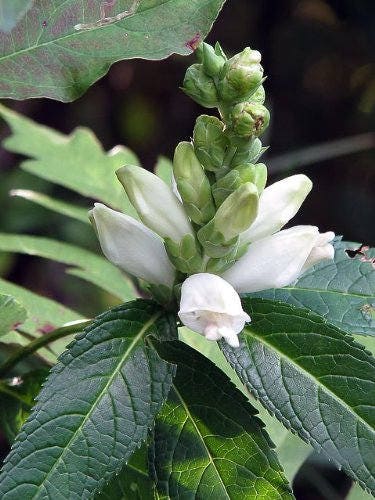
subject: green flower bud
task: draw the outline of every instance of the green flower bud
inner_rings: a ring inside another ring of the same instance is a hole
[[[228,60],[225,64],[221,73],[221,78],[218,84],[219,95],[224,101],[231,102],[238,102],[246,99],[254,93],[262,82],[263,76],[263,69],[260,63],[261,59],[261,54],[257,51],[251,50],[248,46],[239,54]]]
[[[231,114],[232,128],[234,133],[239,136],[244,138],[257,137],[263,133],[268,126],[270,118],[270,114],[266,107],[261,104],[247,101],[247,102],[237,104],[233,109]]]
[[[203,69],[206,74],[211,77],[215,77],[219,74],[223,67],[225,63],[225,59],[220,55],[216,54],[216,53],[213,47],[206,43],[203,43]]]
[[[231,161],[231,167],[236,167],[243,164],[248,163],[256,163],[263,152],[267,150],[267,147],[263,147],[261,142],[258,138],[252,139],[243,139],[237,140],[237,149]]]
[[[240,187],[225,199],[217,211],[215,217],[205,226],[198,231],[198,239],[204,248],[206,254],[211,257],[218,258],[223,257],[233,251],[233,247],[238,244],[238,238],[239,234],[248,229],[257,216],[259,199],[257,187],[249,181]]]
[[[260,104],[264,104],[266,96],[265,94],[265,90],[263,85],[260,85],[257,89],[251,96],[250,100],[253,102],[259,103]]]
[[[228,196],[239,188],[243,184],[250,182],[256,186],[259,194],[262,192],[265,186],[267,178],[267,167],[263,164],[245,164],[237,167],[229,172],[223,177],[218,180],[212,187],[212,192],[217,206],[220,206]]]
[[[199,104],[205,107],[210,108],[214,107],[218,105],[218,97],[215,84],[211,77],[210,77],[204,73],[202,64],[194,64],[188,68],[184,80],[182,89],[185,93]]]
[[[206,272],[214,274],[220,274],[232,267],[234,263],[242,257],[246,252],[250,244],[236,244],[232,249],[230,253],[221,258],[210,258],[206,264]]]
[[[195,154],[193,145],[188,142],[181,142],[176,148],[174,156],[173,167],[173,171],[179,193],[181,197],[186,211],[191,220],[199,225],[204,225],[215,215],[215,206],[212,197],[210,184],[200,163]]]
[[[165,247],[169,258],[175,268],[185,274],[194,274],[203,270],[203,262],[199,246],[195,238],[191,235],[185,235],[185,237],[178,243],[168,238],[165,239]]]
[[[199,160],[206,170],[215,171],[222,167],[226,152],[229,142],[224,133],[224,123],[217,118],[213,116],[202,115],[197,119],[193,134],[193,139],[195,152]]]

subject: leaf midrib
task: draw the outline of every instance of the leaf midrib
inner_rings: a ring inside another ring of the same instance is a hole
[[[23,53],[38,49],[49,45],[59,43],[59,42],[69,38],[82,35],[82,31],[76,31],[71,33],[40,44],[37,43],[32,46],[20,50],[16,52],[13,52],[2,57],[0,57],[0,62],[10,58],[16,57]],[[140,12],[137,11],[131,15],[130,15],[125,18],[118,21],[113,22],[107,25],[94,27],[88,31],[92,32],[100,29],[103,30],[109,28],[121,22],[123,23],[134,16],[143,14],[143,13],[153,9],[159,8],[170,2],[175,0],[165,0],[163,3],[149,7],[148,9],[145,9]]]
[[[351,413],[357,416],[358,420],[374,435],[375,431],[372,426],[359,415],[354,410],[349,404],[344,401],[336,394],[330,389],[320,382],[314,375],[309,372],[297,362],[293,360],[273,345],[266,341],[263,337],[258,335],[250,328],[246,327],[244,331],[257,340],[278,354],[278,355],[289,363],[297,367],[307,378],[316,382],[316,384],[332,397]]]
[[[313,292],[316,293],[320,293],[344,295],[352,297],[365,298],[371,298],[372,296],[373,295],[369,295],[349,292],[345,291],[333,290],[327,290],[315,288],[307,288],[295,286],[296,287],[289,287],[277,288],[274,290],[287,290],[292,292],[298,290],[299,290],[311,293]]]
[[[157,312],[144,324],[139,333],[135,336],[118,363],[116,368],[101,391],[96,398],[90,410],[86,415],[74,433],[51,469],[45,476],[42,482],[38,486],[38,491],[33,495],[32,500],[36,499],[40,492],[41,488],[56,468],[61,461],[63,456],[70,447],[71,443],[75,440],[78,433],[84,426],[99,402],[102,398],[110,385],[119,372],[125,360],[153,323],[159,318],[162,313],[161,312]]]
[[[181,403],[185,410],[196,431],[200,437],[204,447],[207,453],[209,460],[211,464],[214,468],[216,472],[224,491],[227,496],[228,500],[230,500],[230,497],[228,493],[219,471],[216,466],[214,459],[208,447],[207,446],[203,436],[196,424],[194,419],[192,415],[181,394],[173,382],[173,388],[181,402]]]

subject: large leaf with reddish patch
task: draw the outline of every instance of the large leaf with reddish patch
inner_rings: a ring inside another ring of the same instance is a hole
[[[32,7],[18,25],[9,33],[0,33],[0,97],[8,97],[16,99],[24,99],[32,97],[48,97],[66,102],[74,100],[83,94],[89,86],[105,74],[114,62],[135,57],[154,60],[162,59],[174,53],[185,55],[190,53],[197,42],[206,36],[225,0],[117,0],[109,2],[86,0],[35,0]]]

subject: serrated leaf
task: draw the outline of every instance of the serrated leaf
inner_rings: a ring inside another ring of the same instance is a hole
[[[24,305],[29,314],[26,320],[22,325],[22,331],[26,332],[34,338],[39,337],[50,330],[63,325],[72,321],[82,320],[83,318],[80,314],[48,298],[36,294],[31,291],[0,278],[0,292],[11,295]],[[49,344],[49,350],[45,349],[38,351],[38,354],[48,361],[54,363],[57,355],[61,354],[65,347],[73,337],[66,337]],[[1,342],[25,344],[30,341],[16,331],[12,331],[1,338]]]
[[[166,342],[154,345],[160,356],[167,361],[177,365],[177,373],[168,399],[156,419],[154,429],[154,448],[151,456],[158,492],[161,498],[215,498],[215,500],[228,499],[282,499],[293,498],[268,438],[259,419],[255,417],[256,411],[218,368],[197,352],[180,342]]]
[[[331,323],[351,333],[362,333],[368,335],[375,335],[375,268],[371,262],[361,260],[363,256],[359,255],[350,258],[345,250],[357,249],[360,245],[350,242],[336,241],[334,262],[325,261],[315,266],[302,275],[295,284],[279,289],[266,290],[247,295],[286,302],[299,307],[304,307],[321,315]],[[375,258],[375,249],[365,252],[368,258]]]
[[[21,162],[20,167],[30,173],[56,184],[60,185],[77,192],[81,195],[101,201],[115,209],[121,210],[137,218],[136,214],[114,172],[122,166],[128,164],[139,164],[138,159],[130,150],[122,146],[117,146],[107,153],[103,149],[100,143],[91,130],[84,128],[77,128],[68,136],[60,133],[50,128],[40,125],[0,104],[0,115],[7,123],[12,131],[12,135],[5,139],[3,143],[4,148],[10,151],[24,155],[32,159]]]
[[[15,328],[21,324],[26,320],[27,314],[26,310],[21,303],[17,301],[13,296],[0,294],[0,336],[4,335]]]
[[[47,209],[69,217],[89,225],[88,213],[87,210],[70,203],[56,199],[42,193],[24,189],[15,189],[10,192],[11,195],[25,199],[37,204]]]
[[[348,335],[328,323],[318,315],[289,305],[260,299],[243,299],[243,307],[250,315],[253,322],[242,331],[240,348],[234,349],[223,343],[221,348],[230,363],[251,392],[287,427],[295,431],[318,451],[322,451],[337,465],[343,468],[365,488],[375,492],[375,410],[375,359]]]
[[[13,385],[6,386],[6,382],[0,382],[2,388],[6,387],[8,392],[4,392],[0,387],[0,428],[10,443],[13,442],[21,427],[29,415],[35,399],[41,388],[41,386],[47,375],[49,370],[44,368],[27,373],[21,377],[18,377]]]
[[[29,255],[34,255],[60,262],[73,267],[68,269],[67,272],[91,283],[119,298],[124,301],[133,299],[136,295],[135,291],[129,279],[117,268],[107,260],[89,251],[64,242],[38,236],[16,235],[12,234],[0,233],[0,251],[21,253]]]
[[[66,102],[74,100],[83,94],[89,86],[105,74],[114,62],[125,59],[138,58],[156,60],[165,58],[173,53],[184,55],[190,54],[200,40],[206,37],[225,0],[140,0],[120,0],[113,2],[99,2],[68,0],[35,0],[33,7],[15,29],[9,35],[0,33],[0,44],[2,51],[0,58],[0,97],[9,97],[15,99],[24,99],[32,97],[48,97]]]
[[[95,496],[95,500],[155,500],[154,491],[155,486],[153,482],[149,477],[147,459],[147,447],[144,445],[133,454],[128,464],[123,469],[118,476],[116,476],[103,488],[102,492]]]
[[[169,391],[174,371],[174,366],[161,360],[155,351],[144,344],[146,335],[166,327],[162,310],[152,302],[138,300],[115,308],[99,316],[90,327],[71,344],[52,371],[39,395],[35,408],[24,426],[4,464],[0,478],[0,495],[2,499],[30,498],[39,499],[62,498],[89,498],[117,473],[145,439],[148,429]]]
[[[0,31],[7,32],[11,31],[25,14],[32,4],[33,0],[1,0],[0,5]]]

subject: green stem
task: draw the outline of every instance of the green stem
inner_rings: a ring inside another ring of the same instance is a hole
[[[43,335],[37,338],[25,346],[20,348],[5,361],[0,367],[0,378],[7,374],[12,369],[24,358],[50,343],[56,340],[67,336],[71,334],[79,332],[92,322],[89,320],[59,328],[49,333]]]

